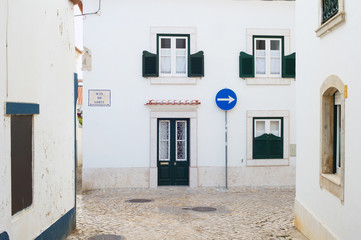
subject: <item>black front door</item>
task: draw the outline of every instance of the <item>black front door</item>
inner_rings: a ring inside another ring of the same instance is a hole
[[[158,119],[158,186],[173,185],[189,185],[189,119]]]

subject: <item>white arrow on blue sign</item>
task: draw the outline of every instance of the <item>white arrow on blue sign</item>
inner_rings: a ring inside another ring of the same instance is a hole
[[[217,94],[215,99],[217,106],[221,109],[226,111],[230,110],[236,105],[237,101],[237,97],[235,93],[230,89],[225,88],[225,89],[220,90]]]

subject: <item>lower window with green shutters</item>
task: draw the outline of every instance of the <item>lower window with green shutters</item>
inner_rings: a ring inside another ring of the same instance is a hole
[[[273,118],[261,117],[263,118],[253,117],[253,159],[283,159],[283,117],[271,117]]]

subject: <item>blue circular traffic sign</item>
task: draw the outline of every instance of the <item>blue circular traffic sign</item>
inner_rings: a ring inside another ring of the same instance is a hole
[[[230,89],[225,88],[225,89],[220,90],[217,94],[215,99],[217,106],[221,109],[226,111],[230,110],[236,105],[237,101],[237,97],[235,93]]]

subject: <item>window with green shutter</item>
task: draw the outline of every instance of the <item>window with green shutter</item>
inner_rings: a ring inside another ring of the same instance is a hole
[[[146,51],[143,51],[143,77],[204,77],[204,55],[203,50],[193,54],[190,54],[190,34],[157,34],[157,50],[156,55]]]
[[[339,10],[339,5],[338,0],[322,0],[322,23],[324,23],[330,19],[334,16],[336,15]]]
[[[147,51],[143,51],[142,61],[143,65],[143,77],[158,77],[158,56],[157,54],[153,54]]]
[[[283,117],[275,118],[268,118],[262,117],[264,118],[253,117],[253,159],[283,159]]]
[[[285,56],[284,53],[284,36],[262,36],[254,35],[252,44],[253,48],[253,55],[241,52],[239,58],[239,74],[241,78],[281,78],[295,78],[295,71],[296,67],[295,62],[295,53]]]

